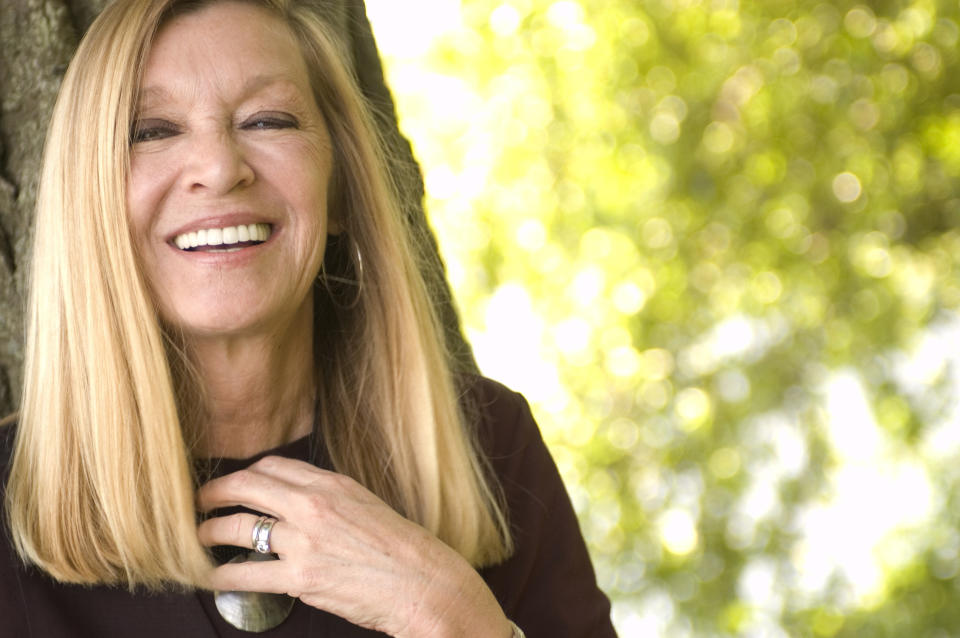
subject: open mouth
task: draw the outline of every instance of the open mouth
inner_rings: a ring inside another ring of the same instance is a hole
[[[253,224],[204,229],[181,234],[174,237],[173,242],[180,250],[192,252],[200,251],[209,252],[234,252],[246,247],[257,245],[266,241],[272,235],[272,225],[264,223]]]

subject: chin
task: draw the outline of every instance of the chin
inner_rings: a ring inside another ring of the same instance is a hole
[[[164,309],[162,316],[166,326],[187,338],[211,339],[220,338],[233,338],[271,334],[277,335],[285,332],[292,325],[302,325],[296,319],[305,310],[311,308],[310,304],[283,304],[283,307],[272,307],[276,304],[262,304],[263,298],[244,301],[243,296],[239,295],[229,304],[221,305],[209,302],[185,304],[171,312]]]
[[[201,309],[185,309],[171,311],[167,310],[163,311],[161,315],[164,323],[167,328],[185,336],[207,338],[222,336],[227,337],[241,334],[255,330],[259,325],[263,324],[263,318],[257,313],[248,313],[238,314],[235,307],[218,313],[214,308],[206,307]]]

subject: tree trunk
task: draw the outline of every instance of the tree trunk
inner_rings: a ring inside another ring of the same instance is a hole
[[[0,416],[16,408],[22,379],[23,347],[23,312],[26,296],[28,248],[45,132],[62,76],[82,34],[107,2],[103,0],[0,0],[0,181]],[[347,34],[356,74],[364,94],[373,105],[378,125],[395,160],[394,170],[406,201],[412,203],[405,211],[419,241],[425,242],[425,253],[433,257],[425,274],[445,327],[447,342],[461,368],[476,370],[470,347],[464,341],[436,243],[423,212],[423,179],[408,142],[399,132],[393,100],[384,82],[381,64],[362,0],[327,0],[328,14],[337,25],[337,32]]]

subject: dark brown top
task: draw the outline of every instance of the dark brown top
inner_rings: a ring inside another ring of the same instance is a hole
[[[567,493],[523,397],[494,382],[478,378],[469,391],[483,413],[479,438],[505,491],[517,552],[505,563],[479,571],[509,617],[531,638],[615,638],[608,600],[596,585],[594,573]],[[19,638],[104,637],[168,638],[172,636],[238,638],[253,635],[233,628],[220,618],[209,591],[130,594],[126,589],[101,586],[87,587],[59,584],[37,569],[24,567],[13,551],[6,532],[0,547],[0,635]],[[319,637],[358,638],[384,635],[352,625],[343,619],[297,602],[289,618],[277,628],[258,635],[268,638]],[[216,463],[218,475],[235,471],[270,453],[307,460],[310,447],[309,437],[247,459],[224,459]],[[0,469],[7,477],[13,427],[0,429]]]

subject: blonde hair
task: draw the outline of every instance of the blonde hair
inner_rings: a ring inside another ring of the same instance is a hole
[[[82,42],[65,77],[48,132],[37,210],[29,302],[24,390],[5,507],[19,555],[64,582],[161,586],[175,583],[203,587],[212,562],[196,537],[191,435],[181,416],[194,407],[181,391],[189,363],[162,328],[132,245],[125,200],[130,128],[142,69],[153,36],[169,17],[214,2],[139,0],[115,2],[101,14]],[[311,72],[314,92],[332,138],[335,163],[330,206],[357,251],[331,249],[325,286],[315,287],[315,352],[323,443],[335,469],[356,479],[409,518],[421,524],[477,566],[497,563],[511,554],[511,541],[497,484],[488,471],[460,405],[440,327],[420,270],[420,256],[399,208],[370,112],[344,62],[346,55],[317,9],[289,0],[255,2],[283,19],[295,33]]]

